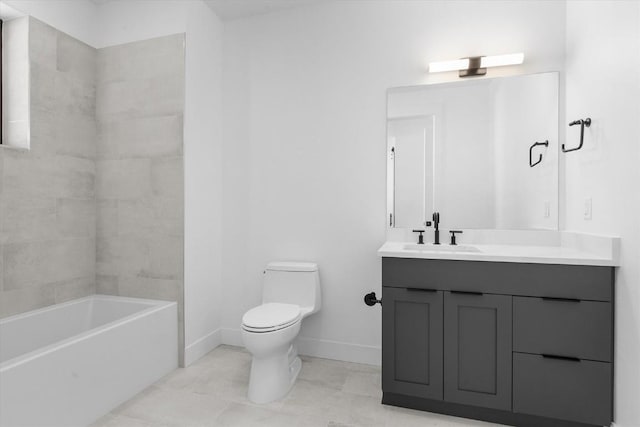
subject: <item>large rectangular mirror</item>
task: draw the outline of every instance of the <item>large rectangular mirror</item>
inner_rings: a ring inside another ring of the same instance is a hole
[[[388,223],[390,227],[423,228],[434,210],[440,212],[442,228],[541,230],[557,230],[558,224],[558,72],[544,73],[390,89],[388,93],[387,117]]]

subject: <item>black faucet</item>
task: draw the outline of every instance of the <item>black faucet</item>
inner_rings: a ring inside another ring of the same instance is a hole
[[[424,244],[423,234],[425,230],[413,230],[414,233],[419,233],[418,242],[418,244]]]
[[[439,212],[434,212],[432,216],[433,224],[435,230],[434,231],[434,245],[439,245],[440,243],[439,239],[440,235],[439,228],[440,216]]]
[[[450,230],[451,236],[450,246],[451,245],[457,245],[456,238],[456,234],[462,234],[463,232],[464,231],[456,230]]]

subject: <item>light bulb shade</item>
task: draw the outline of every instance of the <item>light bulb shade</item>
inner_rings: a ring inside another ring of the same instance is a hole
[[[490,56],[483,56],[481,59],[481,67],[484,68],[493,67],[522,64],[524,59],[524,53],[515,53],[513,54],[509,54]]]
[[[457,71],[459,70],[468,69],[469,65],[469,58],[465,58],[461,59],[448,61],[434,62],[429,64],[429,72],[435,73],[436,72]]]

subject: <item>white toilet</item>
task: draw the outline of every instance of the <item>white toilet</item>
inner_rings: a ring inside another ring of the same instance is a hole
[[[273,262],[268,264],[264,272],[262,305],[252,308],[244,314],[242,321],[242,334],[244,345],[253,356],[249,383],[248,398],[255,403],[268,403],[284,397],[293,385],[301,369],[301,361],[298,356],[294,341],[300,330],[302,319],[318,311],[321,305],[320,284],[317,263]]]

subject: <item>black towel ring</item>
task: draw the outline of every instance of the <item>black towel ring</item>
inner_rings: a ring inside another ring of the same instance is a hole
[[[534,164],[532,158],[532,154],[534,147],[539,146],[544,146],[548,148],[549,144],[548,140],[546,140],[542,142],[536,142],[532,145],[531,146],[529,150],[529,163],[530,167],[534,167],[535,166],[541,162],[543,157],[542,154],[539,154],[539,158]]]
[[[584,127],[590,127],[591,123],[591,118],[587,118],[583,120],[582,119],[573,121],[568,126],[581,125],[580,142],[578,146],[574,148],[568,149],[565,148],[565,144],[562,144],[562,151],[565,153],[579,150],[582,148],[584,140]]]

